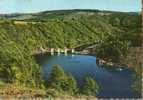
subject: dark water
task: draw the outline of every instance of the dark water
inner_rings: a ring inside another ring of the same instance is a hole
[[[39,64],[43,67],[43,76],[46,80],[51,70],[53,65],[57,64],[61,66],[62,66],[65,71],[65,72],[69,72],[73,74],[73,76],[77,79],[78,83],[78,84],[82,84],[83,79],[86,75],[90,75],[100,84],[102,88],[100,92],[97,97],[108,98],[114,97],[119,98],[131,98],[136,97],[138,96],[134,93],[132,87],[131,89],[131,85],[133,82],[133,74],[134,74],[131,70],[127,69],[118,70],[120,69],[118,68],[114,69],[112,68],[100,67],[96,65],[96,57],[92,56],[84,55],[70,55],[72,54],[67,55],[67,56],[63,54],[59,55],[53,55],[47,54],[43,55],[39,55],[38,58],[37,56]]]

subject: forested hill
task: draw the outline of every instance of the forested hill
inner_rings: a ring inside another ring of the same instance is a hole
[[[36,86],[40,84],[40,80],[41,76],[40,67],[36,63],[31,55],[32,51],[39,49],[40,47],[47,48],[65,48],[63,47],[73,48],[82,45],[97,42],[97,41],[101,43],[101,47],[97,51],[100,57],[105,57],[110,58],[114,60],[122,56],[126,55],[128,46],[139,46],[141,42],[141,38],[139,33],[141,33],[141,15],[138,13],[113,12],[109,11],[87,10],[70,10],[68,11],[49,11],[31,14],[20,14],[0,15],[0,76],[5,82],[21,84],[24,84],[24,86]]]
[[[40,32],[42,32],[41,36],[46,37],[44,38],[49,37],[48,38],[54,35],[55,39],[59,35],[60,35],[59,39],[59,43],[51,46],[56,47],[54,45],[59,45],[57,47],[61,47],[66,46],[71,47],[76,45],[77,44],[82,44],[95,41],[98,40],[102,36],[113,33],[122,33],[123,37],[128,39],[133,40],[134,42],[138,42],[140,41],[135,41],[137,37],[133,36],[138,34],[135,33],[140,33],[141,23],[141,17],[140,13],[134,12],[115,12],[109,11],[89,10],[60,10],[58,11],[47,11],[38,13],[28,14],[8,14],[0,15],[1,21],[2,23],[3,21],[1,20],[7,20],[7,22],[13,22],[14,27],[17,26],[17,28],[22,28],[26,27],[31,26],[34,28],[39,29]],[[29,31],[35,31],[37,32],[32,32],[32,34],[40,33],[35,30],[29,29]],[[48,46],[50,46],[49,44],[51,44],[50,41],[55,42],[57,41],[55,40],[52,41],[52,38],[48,39],[50,40]],[[75,38],[73,42],[74,43],[69,43],[73,40],[72,37]],[[24,26],[17,25],[19,24],[23,25]],[[67,38],[70,41],[66,41]],[[135,45],[139,43],[134,43],[134,45]],[[80,41],[80,37],[81,39],[83,41]],[[30,24],[35,24],[33,25]],[[127,37],[125,36],[128,35]],[[71,38],[72,40],[69,39]],[[74,42],[79,42],[77,43]]]
[[[59,18],[57,19],[62,19],[67,17],[68,19],[82,16],[87,16],[100,15],[98,16],[111,15],[111,17],[114,13],[115,16],[120,15],[124,16],[128,15],[132,16],[130,15],[136,15],[134,16],[140,15],[140,12],[122,12],[108,11],[92,10],[84,10],[77,9],[73,10],[61,10],[47,11],[36,13],[29,13],[25,14],[23,13],[19,14],[21,13],[7,14],[0,14],[0,17],[6,19],[24,20],[27,20],[32,21],[30,20],[39,21],[47,21],[48,19]]]

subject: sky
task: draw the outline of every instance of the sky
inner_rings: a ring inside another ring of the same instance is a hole
[[[91,9],[108,10],[115,11],[132,12],[137,12],[141,11],[141,0],[0,0],[0,13],[31,13],[44,11],[51,10],[55,10],[72,9]]]

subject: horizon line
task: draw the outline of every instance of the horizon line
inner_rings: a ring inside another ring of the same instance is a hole
[[[12,12],[4,13],[0,13],[1,15],[4,14],[34,14],[39,13],[46,12],[50,11],[48,12],[52,11],[50,12],[55,11],[65,11],[78,10],[90,10],[97,11],[95,10],[100,11],[108,11],[115,12],[128,13],[141,13],[142,11],[143,10],[137,11],[126,11],[114,10],[100,9],[86,9],[82,8],[80,9],[60,9],[46,10],[37,11],[25,12]]]

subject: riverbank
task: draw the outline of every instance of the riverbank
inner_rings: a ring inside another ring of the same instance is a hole
[[[98,66],[103,65],[109,66],[113,67],[111,66],[121,67],[125,67],[133,69],[134,68],[139,65],[142,66],[143,62],[142,58],[143,60],[143,47],[133,47],[131,48],[130,48],[126,57],[122,57],[116,62],[112,62],[111,59],[107,60],[106,58],[100,58],[96,57],[97,58],[96,61],[97,65],[100,65]],[[86,55],[94,55],[95,57],[96,54],[97,53],[90,52]]]
[[[132,66],[130,61],[128,61],[132,58],[131,57],[130,58],[128,57],[131,56],[131,55],[129,55],[126,57],[128,58],[122,58],[117,62],[119,63],[115,62],[112,62],[111,59],[107,60],[106,58],[99,58],[95,55],[97,54],[93,52],[90,52],[90,50],[74,51],[76,52],[72,53],[69,51],[65,53],[63,52],[51,52],[50,50],[46,50],[42,49],[40,50],[34,50],[32,53],[32,55],[36,55],[47,54],[55,55],[53,54],[67,54],[65,55],[70,54],[74,54],[72,55],[76,54],[83,55],[89,55],[97,57],[96,58],[96,64],[99,66],[103,66],[114,67],[115,66],[119,68],[126,67],[131,68],[131,66]],[[132,55],[133,58],[134,57],[133,54]]]

